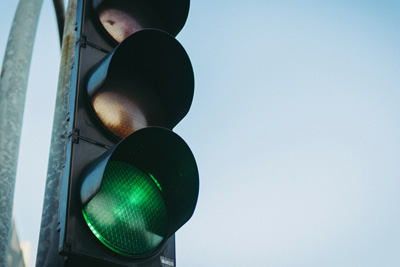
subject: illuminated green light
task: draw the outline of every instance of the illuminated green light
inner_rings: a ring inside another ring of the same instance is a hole
[[[160,191],[163,191],[160,184],[158,182],[154,177],[153,175],[149,174],[149,175],[154,182],[156,184]]]
[[[90,201],[84,208],[82,212],[86,222],[93,233],[102,243],[115,252],[128,256],[138,256],[150,252],[160,244],[166,236],[167,232],[167,213],[165,204],[162,196],[161,187],[154,177],[127,163],[115,161],[110,161],[107,166],[104,173],[102,185],[100,190]]]

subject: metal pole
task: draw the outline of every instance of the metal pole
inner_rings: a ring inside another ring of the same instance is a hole
[[[0,267],[6,266],[9,241],[11,232],[11,228],[13,201],[16,177],[17,164],[23,117],[27,84],[35,34],[41,7],[43,0],[20,0],[16,12],[11,29],[7,45],[0,77]]]
[[[65,161],[68,125],[67,119],[69,88],[71,72],[75,51],[76,32],[75,29],[77,0],[70,0],[67,11],[62,47],[62,53],[56,101],[56,105],[54,117],[51,143],[45,192],[40,233],[36,263],[37,267],[48,267],[63,266],[63,257],[58,255],[59,238],[57,230],[60,190],[63,165]]]

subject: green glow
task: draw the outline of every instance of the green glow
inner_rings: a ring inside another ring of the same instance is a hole
[[[97,238],[106,246],[116,252],[128,256],[138,256],[151,251],[159,245],[166,236],[167,228],[167,213],[164,201],[162,196],[161,187],[154,177],[129,164],[123,162],[113,161],[108,163],[103,178],[103,182],[100,190],[82,210],[83,215],[90,229]]]
[[[163,191],[160,184],[158,182],[154,177],[153,175],[149,174],[149,175],[155,183],[161,192],[162,191]]]

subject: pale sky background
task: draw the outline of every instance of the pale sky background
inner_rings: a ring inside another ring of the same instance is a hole
[[[188,142],[197,160],[200,174],[200,193],[197,207],[192,219],[177,232],[177,267],[271,266],[293,267],[302,266],[400,266],[400,1],[342,0],[306,0],[302,1],[238,0],[226,1],[192,0],[187,24],[177,38],[188,52],[194,67],[196,84],[194,100],[190,112],[174,130]],[[14,216],[20,240],[37,243],[39,230],[60,56],[56,23],[51,0],[45,0],[37,33],[28,89],[15,198]],[[1,0],[0,5],[0,58],[2,62],[8,34],[17,4],[16,0]]]

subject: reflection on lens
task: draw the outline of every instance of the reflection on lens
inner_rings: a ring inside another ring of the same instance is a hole
[[[139,30],[143,29],[142,25],[131,15],[121,10],[115,9],[109,8],[111,9],[106,9],[102,10],[99,14],[99,18],[103,26],[113,39],[114,39],[119,43],[121,42],[133,33]]]
[[[100,91],[92,98],[92,106],[96,115],[104,126],[115,136],[122,139],[137,130],[148,126],[146,118],[139,106],[129,97],[117,91]]]

